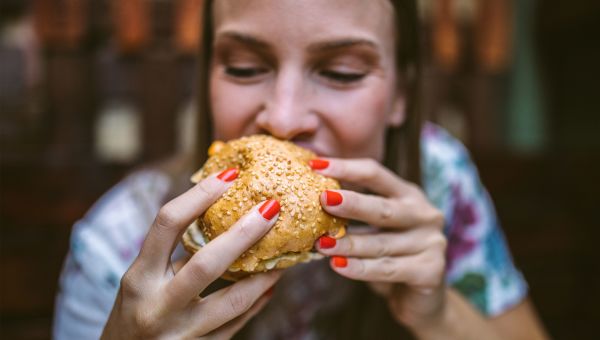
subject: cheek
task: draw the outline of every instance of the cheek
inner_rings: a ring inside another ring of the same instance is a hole
[[[390,94],[385,86],[383,86],[346,94],[344,98],[338,98],[335,100],[338,104],[331,112],[330,125],[338,140],[338,147],[340,155],[344,157],[368,157],[381,160],[383,156],[384,139],[386,126],[386,117],[390,108],[389,102]],[[339,103],[344,103],[344,105],[339,105]]]
[[[252,117],[257,106],[253,98],[257,97],[248,93],[248,89],[226,82],[218,78],[218,75],[212,75],[210,83],[210,103],[213,120],[214,139],[228,140],[240,137],[243,135],[246,128],[246,124]]]

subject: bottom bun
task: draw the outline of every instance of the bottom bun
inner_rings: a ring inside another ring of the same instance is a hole
[[[304,263],[324,258],[324,256],[316,252],[309,251],[309,252],[288,253],[280,255],[274,258],[266,259],[257,259],[253,268],[241,268],[231,267],[221,276],[224,280],[236,281],[246,276],[258,273],[265,272],[272,270],[288,268],[299,263]],[[207,242],[201,230],[198,226],[196,220],[187,228],[182,237],[182,242],[185,249],[190,253],[194,253],[201,249]]]

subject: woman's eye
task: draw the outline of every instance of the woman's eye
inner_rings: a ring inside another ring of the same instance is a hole
[[[364,73],[354,73],[342,72],[327,70],[318,72],[322,76],[328,78],[334,81],[346,84],[358,81],[364,78],[367,75]]]
[[[225,73],[231,76],[241,78],[249,78],[257,76],[266,72],[267,70],[263,68],[255,67],[233,67],[229,66],[225,68]]]

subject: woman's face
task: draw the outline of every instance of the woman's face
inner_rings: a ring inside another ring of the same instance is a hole
[[[325,157],[369,157],[381,160],[383,156],[385,131],[387,127],[400,125],[404,118],[404,101],[397,82],[395,59],[395,41],[393,7],[387,0],[219,0],[214,3],[214,42],[210,76],[210,98],[216,139],[227,140],[251,134],[263,133],[291,141],[308,148]]]

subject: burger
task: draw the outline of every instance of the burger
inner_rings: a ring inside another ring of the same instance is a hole
[[[319,198],[321,193],[327,189],[339,189],[341,185],[335,180],[312,171],[308,163],[317,156],[311,151],[298,146],[290,142],[263,135],[246,136],[226,143],[216,141],[209,149],[209,157],[204,166],[191,177],[192,182],[197,183],[211,174],[227,168],[235,167],[239,168],[239,175],[233,185],[184,232],[182,242],[187,251],[193,253],[227,230],[254,206],[268,199],[277,199],[281,207],[278,220],[266,235],[238,258],[229,268],[223,277],[227,279],[238,279],[250,274],[285,268],[301,263],[322,258],[312,247],[319,237],[326,235],[336,238],[342,237],[345,232],[345,220],[332,216],[322,209]]]

